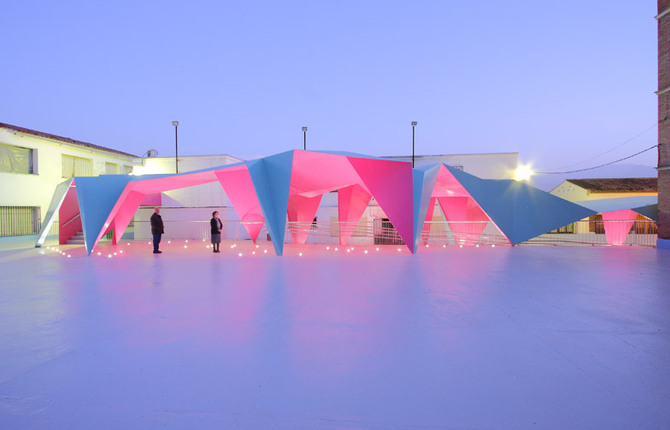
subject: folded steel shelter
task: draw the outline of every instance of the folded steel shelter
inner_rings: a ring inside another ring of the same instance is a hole
[[[449,222],[468,220],[494,222],[513,245],[590,215],[594,212],[524,184],[509,180],[484,180],[442,164],[412,169],[411,163],[342,152],[322,152],[293,150],[260,159],[187,173],[139,176],[109,175],[94,177],[76,177],[58,186],[36,246],[41,246],[57,211],[63,235],[80,226],[83,231],[86,250],[89,255],[102,237],[113,231],[113,244],[118,241],[141,204],[148,196],[165,191],[218,181],[221,185],[252,240],[256,241],[263,224],[267,225],[277,255],[282,255],[286,222],[312,222],[324,193],[338,190],[338,207],[340,244],[346,243],[371,199],[375,199],[409,249],[415,253],[425,218],[432,218],[432,211],[437,200]],[[292,241],[305,244],[308,232],[292,231]],[[451,227],[457,234],[460,227],[455,224]]]

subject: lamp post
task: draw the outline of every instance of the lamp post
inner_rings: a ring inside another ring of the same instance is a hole
[[[308,129],[308,127],[304,126],[302,127],[303,135],[303,150],[306,150],[306,133]]]
[[[415,163],[415,128],[417,125],[417,121],[413,121],[411,122],[412,128],[412,166],[414,169]]]
[[[175,128],[175,172],[178,173],[178,128],[179,122],[177,121],[172,121],[172,124]]]

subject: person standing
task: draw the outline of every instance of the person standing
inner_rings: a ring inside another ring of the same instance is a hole
[[[159,246],[161,239],[162,234],[164,234],[164,227],[162,219],[160,215],[160,208],[155,206],[154,211],[150,219],[151,223],[151,230],[153,237],[153,254],[159,254],[163,252],[159,250]]]
[[[210,220],[211,232],[211,241],[214,254],[215,253],[219,253],[220,251],[221,233],[223,225],[221,220],[220,220],[218,211],[214,211],[212,214],[212,219]]]

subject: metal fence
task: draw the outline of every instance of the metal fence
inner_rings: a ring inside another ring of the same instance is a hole
[[[657,226],[652,220],[611,220],[607,221],[597,220],[581,220],[563,228],[554,231],[531,239],[521,244],[525,246],[610,246],[607,241],[606,232],[609,226],[616,228],[626,228],[625,225],[633,222],[623,244],[625,246],[638,246],[655,247],[657,238]]]
[[[41,208],[37,206],[0,206],[0,237],[27,235],[37,234],[40,228],[41,212]]]
[[[301,222],[288,222],[285,229],[284,242],[289,243],[296,236],[306,236],[306,244],[338,244],[340,229],[350,235],[348,244],[355,245],[401,245],[405,243],[388,219],[371,218],[356,224],[333,221]],[[511,246],[509,240],[492,221],[461,221],[455,222],[433,221],[425,223],[419,243],[422,246]],[[634,221],[599,221],[583,220],[557,230],[523,242],[519,246],[608,246],[605,230],[608,224],[629,222]],[[164,220],[165,232],[164,239],[181,239],[208,240],[210,236],[210,225],[208,220]],[[655,223],[650,220],[636,220],[626,238],[624,245],[637,246],[655,246],[657,237]],[[243,223],[238,220],[223,220],[222,240],[247,240],[249,236]],[[134,234],[136,239],[151,239],[149,220],[134,221]],[[258,240],[265,241],[272,240],[266,225],[262,225]]]

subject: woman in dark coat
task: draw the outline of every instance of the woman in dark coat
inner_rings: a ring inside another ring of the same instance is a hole
[[[220,252],[221,233],[223,225],[218,215],[218,211],[214,211],[212,214],[212,219],[210,220],[211,232],[211,241],[214,254]]]

